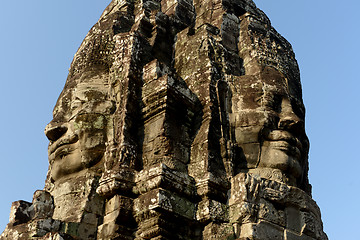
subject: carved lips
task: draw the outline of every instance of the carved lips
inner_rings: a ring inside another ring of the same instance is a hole
[[[283,130],[272,130],[268,129],[263,132],[263,135],[264,139],[268,141],[272,148],[278,149],[287,153],[288,154],[300,159],[303,148],[302,144],[299,139],[293,136],[290,132]]]
[[[48,151],[49,153],[49,160],[52,161],[56,159],[61,159],[68,154],[76,149],[76,147],[72,146],[72,144],[77,142],[79,139],[77,135],[75,134],[71,135],[67,135],[50,144],[49,147]]]

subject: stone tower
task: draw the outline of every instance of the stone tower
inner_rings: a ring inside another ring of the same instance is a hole
[[[0,239],[46,239],[151,240],[209,240],[213,239],[288,240],[325,240],[319,208],[311,197],[311,187],[308,181],[308,157],[309,143],[304,126],[304,108],[298,66],[291,46],[272,26],[266,15],[249,0],[113,0],[83,41],[73,60],[65,86],[54,109],[53,118],[44,131],[49,140],[49,168],[44,189],[35,192],[33,202],[17,201],[12,204],[10,221]]]

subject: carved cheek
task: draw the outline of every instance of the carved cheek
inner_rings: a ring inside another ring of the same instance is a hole
[[[93,149],[98,147],[105,146],[105,132],[103,131],[98,131],[100,132],[93,133],[83,132],[85,133],[81,134],[80,139],[81,146],[83,150],[88,149]]]
[[[104,144],[106,136],[106,124],[105,117],[101,115],[97,115],[99,116],[91,116],[85,119],[87,121],[79,121],[75,122],[76,127],[78,132],[80,141],[82,146],[86,149],[90,149],[102,144]]]

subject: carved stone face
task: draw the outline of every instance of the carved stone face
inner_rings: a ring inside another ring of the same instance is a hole
[[[53,181],[69,175],[92,167],[98,164],[99,168],[103,167],[99,163],[103,157],[107,135],[109,117],[113,110],[114,104],[108,99],[107,88],[100,76],[81,79],[78,83],[67,83],[56,104],[53,114],[54,118],[47,126],[45,130],[46,135],[50,141],[48,152],[49,152],[50,174]]]
[[[237,145],[242,151],[240,151],[238,161],[241,161],[240,168],[247,171],[255,173],[267,178],[273,179],[286,177],[289,183],[294,183],[301,178],[304,170],[304,164],[307,159],[309,145],[304,126],[304,107],[301,98],[301,90],[300,85],[290,79],[286,79],[280,72],[272,68],[267,68],[258,75],[240,77],[239,81],[232,86],[232,112],[230,115],[230,123],[232,127],[232,133]]]

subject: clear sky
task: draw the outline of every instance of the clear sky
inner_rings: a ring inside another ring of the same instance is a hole
[[[306,129],[311,144],[309,160],[310,164],[309,180],[313,186],[313,197],[321,208],[325,231],[331,240],[354,239],[358,238],[359,220],[359,181],[360,159],[357,153],[359,134],[359,92],[360,84],[358,80],[359,56],[360,19],[358,13],[360,2],[355,0],[336,1],[322,0],[255,0],[256,4],[269,16],[273,25],[292,45],[300,66],[303,88],[303,96],[307,111],[306,116]],[[47,170],[47,140],[43,132],[45,126],[52,119],[52,109],[63,87],[72,58],[89,29],[95,23],[110,0],[33,0],[19,0],[15,1],[3,1],[0,10],[0,76],[1,82],[0,105],[0,123],[2,127],[0,142],[1,163],[0,186],[1,191],[0,204],[0,233],[8,222],[11,202],[18,200],[31,201],[33,192],[43,188]]]

